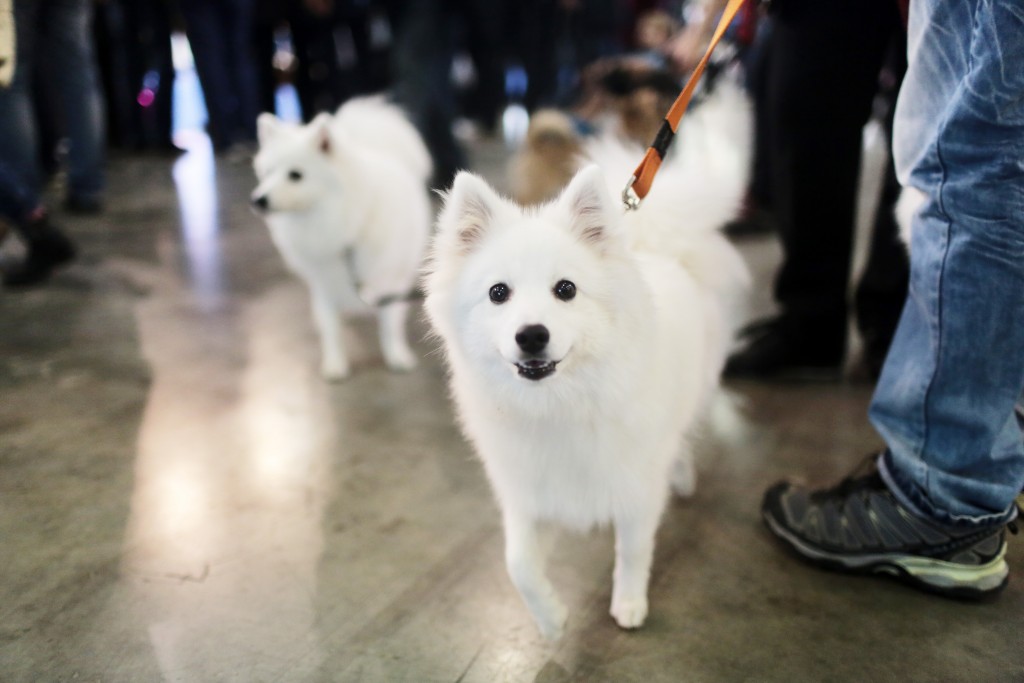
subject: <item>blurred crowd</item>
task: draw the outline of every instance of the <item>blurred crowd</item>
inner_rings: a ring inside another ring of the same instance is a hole
[[[581,98],[587,68],[607,58],[635,54],[652,67],[669,73],[676,84],[692,65],[701,40],[683,31],[686,16],[703,15],[703,2],[644,0],[529,0],[525,2],[472,0],[253,0],[105,0],[96,5],[94,32],[103,91],[107,94],[110,144],[126,148],[168,149],[174,72],[169,38],[175,30],[186,34],[204,92],[211,141],[216,152],[244,151],[255,139],[255,117],[262,111],[275,112],[277,88],[285,81],[295,87],[304,121],[362,94],[389,90],[410,113],[428,141],[439,171],[437,185],[443,187],[465,160],[451,134],[453,120],[467,121],[485,133],[493,132],[506,105],[518,102],[530,112],[545,106],[568,106]],[[753,21],[747,18],[749,39],[753,40]]]
[[[387,90],[403,105],[424,137],[434,159],[433,187],[444,188],[468,160],[453,123],[482,135],[495,133],[508,106],[515,103],[531,114],[549,106],[571,112],[583,128],[615,100],[625,130],[640,142],[650,141],[685,78],[701,56],[725,2],[713,0],[0,0],[0,16],[6,15],[9,82],[0,92],[0,139],[0,209],[27,246],[25,260],[2,265],[7,287],[35,284],[75,255],[74,245],[49,220],[43,198],[60,193],[67,213],[102,212],[108,152],[178,155],[174,132],[175,33],[186,36],[204,97],[209,138],[217,156],[248,160],[256,149],[256,116],[277,110],[279,86],[293,85],[303,120],[334,109],[353,96]],[[845,352],[854,201],[860,158],[860,132],[872,112],[890,109],[902,74],[903,28],[893,2],[863,21],[870,38],[844,50],[827,48],[827,31],[809,51],[804,34],[773,30],[774,15],[749,1],[732,24],[718,55],[741,74],[754,105],[756,140],[749,200],[732,233],[779,229],[785,254],[776,289],[781,315],[747,330],[755,345],[727,369],[733,374],[764,374],[797,360],[835,367]],[[873,372],[880,368],[905,292],[906,268],[890,215],[899,188],[890,172],[868,274],[857,291],[856,302]],[[802,49],[855,78],[856,86],[794,57]],[[801,123],[812,109],[818,113],[815,127]],[[839,154],[822,155],[823,145],[839,145]]]
[[[41,231],[27,226],[47,214],[42,198],[55,177],[67,212],[93,214],[103,211],[106,160],[110,149],[172,155],[181,152],[173,137],[175,67],[172,34],[186,35],[204,96],[209,137],[215,153],[245,160],[255,148],[257,114],[275,110],[277,87],[286,81],[295,87],[304,120],[335,109],[351,96],[388,90],[405,106],[428,142],[437,170],[434,186],[443,187],[467,160],[451,129],[457,118],[485,133],[493,132],[506,105],[513,101],[528,109],[582,102],[586,68],[608,57],[631,55],[676,81],[692,66],[700,41],[693,29],[703,28],[707,2],[677,0],[243,0],[0,0],[0,55],[7,53],[0,71],[0,126],[11,134],[0,136],[0,193],[5,223],[16,228],[27,246],[27,261],[2,269],[7,287],[33,284],[45,279],[51,269],[71,259],[75,248],[52,225]],[[737,36],[752,43],[755,18],[749,14]]]

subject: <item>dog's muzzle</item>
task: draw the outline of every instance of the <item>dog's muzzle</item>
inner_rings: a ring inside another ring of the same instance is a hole
[[[540,380],[552,374],[556,370],[557,362],[552,360],[539,357],[550,341],[550,332],[544,325],[532,324],[521,327],[515,335],[516,343],[525,355],[533,357],[516,363],[519,375],[530,380]]]

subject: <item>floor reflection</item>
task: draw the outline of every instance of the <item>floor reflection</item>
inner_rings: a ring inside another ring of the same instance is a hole
[[[317,568],[323,545],[321,524],[331,485],[330,458],[335,451],[336,435],[324,385],[307,357],[306,326],[293,318],[306,314],[302,290],[285,283],[234,309],[212,315],[204,309],[211,291],[185,281],[177,272],[179,247],[192,260],[188,226],[182,246],[168,236],[161,239],[159,272],[135,271],[135,277],[145,279],[151,294],[136,304],[141,349],[152,370],[152,385],[141,423],[124,563],[125,582],[110,611],[130,614],[138,629],[147,634],[159,671],[165,680],[225,680],[225,671],[233,681],[309,679],[322,660],[316,623]],[[214,281],[219,276],[215,270],[206,275]],[[211,269],[216,260],[200,262]]]
[[[197,301],[204,310],[210,311],[223,301],[224,290],[218,207],[216,165],[208,136],[197,134],[188,137],[188,152],[175,162],[173,169],[173,177],[178,196],[183,241],[192,286],[197,296]]]

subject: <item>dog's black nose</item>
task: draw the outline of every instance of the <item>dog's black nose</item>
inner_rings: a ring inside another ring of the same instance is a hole
[[[269,205],[269,202],[266,195],[262,195],[252,199],[252,205],[257,209],[261,211],[266,211]]]
[[[519,347],[525,352],[531,354],[537,354],[545,348],[550,339],[550,334],[548,329],[542,325],[537,324],[524,326],[517,332],[515,339]]]

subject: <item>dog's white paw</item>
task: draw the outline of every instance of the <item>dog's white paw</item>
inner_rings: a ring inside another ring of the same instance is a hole
[[[399,351],[390,351],[385,359],[386,365],[391,371],[398,372],[409,372],[415,369],[418,363],[417,359],[413,353],[407,349]]]
[[[327,381],[334,382],[340,382],[346,380],[350,374],[350,369],[347,363],[330,362],[324,361],[321,367],[321,374]]]
[[[672,489],[678,496],[685,498],[691,497],[696,492],[696,472],[692,462],[679,459],[674,463],[670,477],[670,481]]]
[[[539,630],[545,638],[552,641],[559,640],[562,636],[564,632],[568,617],[568,609],[559,601],[553,601],[547,608],[544,615],[537,615],[536,622]]]
[[[610,613],[621,628],[628,629],[634,629],[642,626],[646,618],[648,611],[648,603],[646,597],[628,599],[622,598],[613,598],[611,606]]]

